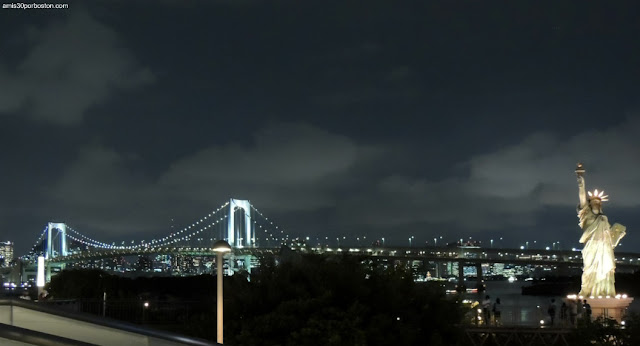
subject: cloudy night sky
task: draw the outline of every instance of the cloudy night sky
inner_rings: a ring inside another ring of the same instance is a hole
[[[485,2],[317,1],[218,0],[212,1],[96,1],[89,4],[72,2],[66,10],[0,10],[0,240],[15,240],[17,256],[28,251],[48,221],[63,221],[84,234],[106,242],[149,239],[167,235],[172,221],[184,227],[233,198],[246,199],[292,236],[387,238],[387,242],[408,247],[408,237],[415,236],[415,246],[443,235],[443,240],[504,238],[504,246],[518,246],[532,240],[547,246],[559,240],[564,248],[578,247],[576,162],[585,162],[587,189],[603,188],[611,198],[603,207],[610,220],[628,226],[620,251],[640,251],[640,27],[636,15],[640,10],[634,2],[607,3],[607,7],[511,2],[493,6]]]

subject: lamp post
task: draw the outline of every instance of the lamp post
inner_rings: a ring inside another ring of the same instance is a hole
[[[36,285],[38,289],[38,297],[39,297],[43,290],[46,283],[45,268],[45,257],[43,256],[39,256],[38,259]]]
[[[217,255],[216,261],[217,263],[217,343],[223,344],[223,270],[223,258],[224,254],[231,251],[231,247],[226,241],[222,240],[217,240],[213,245],[213,250]]]

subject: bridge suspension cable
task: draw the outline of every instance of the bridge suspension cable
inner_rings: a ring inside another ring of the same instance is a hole
[[[86,240],[86,241],[81,240],[74,237],[69,234],[67,234],[67,236],[73,239],[86,245],[89,245],[97,247],[107,248],[111,245],[104,243],[100,242],[86,236],[78,232],[74,229],[71,226],[67,225],[67,229],[76,234],[82,238]]]
[[[268,243],[272,241],[283,243],[285,243],[290,240],[289,238],[289,234],[284,232],[286,231],[280,228],[271,221],[260,211],[251,204],[251,208],[260,216],[265,220],[266,225],[260,224],[258,222],[258,218],[253,218],[254,227],[258,226],[258,229],[255,229],[256,238],[260,239],[260,235],[264,237],[263,239]]]
[[[78,237],[68,234],[66,235],[73,240],[89,246],[106,249],[134,249],[152,246],[164,246],[176,243],[180,241],[187,240],[211,228],[225,220],[229,215],[219,215],[219,212],[225,208],[229,203],[228,201],[215,210],[189,225],[178,231],[172,233],[167,236],[161,238],[153,239],[150,242],[126,246],[110,244],[98,241],[79,232],[67,225],[71,232],[77,235]],[[203,225],[207,220],[215,220],[205,225]],[[42,238],[46,232],[46,228],[41,237]]]
[[[42,242],[47,232],[48,227],[46,225],[39,237],[31,248],[30,253],[36,253],[36,247],[40,245],[40,246],[44,246]],[[46,252],[45,251],[44,247],[42,250],[42,253]]]

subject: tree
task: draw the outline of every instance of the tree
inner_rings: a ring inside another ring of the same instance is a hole
[[[411,345],[440,340],[441,344],[455,344],[460,333],[454,326],[462,321],[462,310],[460,306],[446,297],[443,290],[438,286],[414,282],[412,270],[402,265],[363,264],[365,259],[353,256],[332,256],[304,255],[275,266],[273,262],[265,261],[258,272],[251,277],[250,292],[243,300],[235,296],[229,299],[246,302],[239,310],[227,313],[225,335],[230,335],[229,343],[239,345],[265,344],[276,345]]]

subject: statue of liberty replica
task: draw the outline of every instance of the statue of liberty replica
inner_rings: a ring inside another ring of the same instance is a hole
[[[576,170],[579,192],[579,203],[578,210],[579,225],[583,231],[579,242],[585,245],[582,251],[583,267],[580,296],[587,298],[616,297],[615,284],[615,262],[614,249],[626,232],[626,227],[617,223],[611,226],[607,217],[602,211],[602,203],[608,200],[604,192],[597,189],[592,192],[585,189],[585,170],[583,165],[579,163]]]

